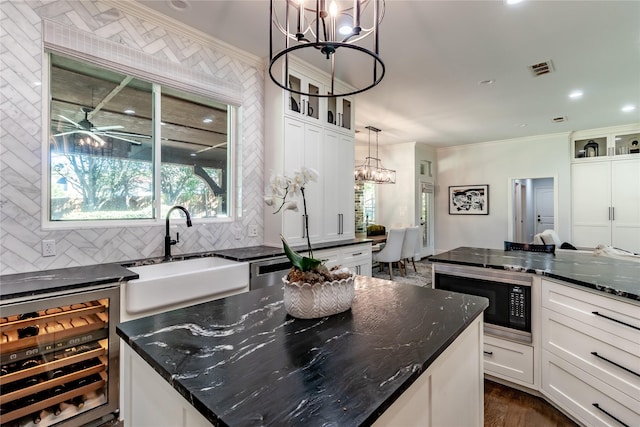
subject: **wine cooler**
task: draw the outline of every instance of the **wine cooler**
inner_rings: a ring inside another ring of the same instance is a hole
[[[119,392],[118,387],[119,375],[118,371],[119,343],[115,330],[119,317],[119,288],[110,286],[98,290],[94,288],[65,295],[44,295],[32,300],[19,302],[3,301],[0,307],[0,422],[2,426],[20,427],[57,425],[64,426],[77,426],[92,423],[98,424],[117,416]]]

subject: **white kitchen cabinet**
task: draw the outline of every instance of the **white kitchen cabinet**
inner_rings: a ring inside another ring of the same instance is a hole
[[[323,173],[324,179],[324,233],[326,239],[339,239],[345,236],[353,237],[355,233],[354,180],[353,168],[354,162],[354,152],[353,137],[341,134],[334,131],[325,130],[325,136],[323,145],[324,169]]]
[[[484,425],[483,386],[482,362],[478,355],[482,346],[483,337],[481,316],[468,327],[400,397],[373,423],[373,427],[396,426],[419,426],[423,427],[458,426],[478,427]]]
[[[640,425],[640,345],[640,305],[626,302],[544,279],[542,283],[542,392],[550,399],[586,425],[619,425],[618,420],[628,425]]]
[[[318,250],[314,250],[314,257],[324,262],[326,266],[330,268],[338,265],[349,269],[359,275],[367,276],[371,276],[372,262],[372,250],[371,243],[362,243],[364,244],[350,245],[337,248]]]
[[[598,159],[572,164],[572,245],[579,247],[593,248],[600,243],[635,252],[640,252],[640,158],[625,158],[612,160],[602,160]]]
[[[577,161],[612,158],[640,156],[640,129],[632,125],[630,126],[624,126],[576,132],[572,140],[573,161]]]
[[[295,169],[305,166],[316,169],[320,173],[319,181],[310,183],[306,188],[307,210],[309,217],[309,235],[312,244],[329,241],[353,239],[355,235],[353,172],[354,162],[354,131],[328,123],[327,98],[305,97],[283,90],[271,82],[267,75],[265,91],[265,182],[274,174],[291,175]],[[273,215],[273,209],[264,208],[264,244],[279,246],[281,233],[293,245],[306,244],[302,200],[298,198],[299,212],[288,211]],[[325,93],[329,78],[308,65],[290,58],[289,82],[294,87],[311,87]],[[352,98],[329,98],[341,105],[339,112],[348,110],[351,124],[353,123],[354,105]],[[300,111],[294,111],[292,98]]]
[[[321,127],[298,120],[286,117],[284,121],[283,162],[284,174],[291,177],[294,171],[299,169],[303,166],[314,169],[318,172],[322,171],[323,150],[322,131]],[[302,196],[298,201],[298,211],[288,210],[281,211],[280,215],[282,222],[282,234],[290,244],[295,245],[306,243],[306,234],[305,221],[308,221],[309,236],[313,242],[319,240],[322,234],[323,184],[324,177],[320,175],[317,181],[308,183],[305,188],[305,195],[308,218],[305,218]]]
[[[285,104],[284,111],[286,115],[321,125],[321,115],[324,105],[322,98],[298,94],[290,91],[283,99]],[[323,85],[318,81],[307,76],[302,73],[290,68],[289,77],[289,88],[311,94],[320,95]]]
[[[340,248],[340,264],[344,267],[348,268],[356,273],[356,274],[364,276],[372,276],[372,246],[370,242],[365,244],[351,245]]]
[[[485,335],[483,352],[484,358],[484,369],[486,374],[520,384],[528,387],[532,387],[534,380],[534,348],[532,346],[494,337],[489,335]]]
[[[325,118],[328,127],[348,134],[353,135],[355,130],[353,125],[354,123],[354,103],[352,97],[336,97],[332,98],[327,98],[327,113]],[[326,93],[329,94],[332,92],[330,87],[326,87]],[[340,91],[345,92],[341,87]]]

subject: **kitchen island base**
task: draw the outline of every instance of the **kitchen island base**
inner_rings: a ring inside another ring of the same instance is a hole
[[[422,427],[462,425],[467,426],[482,426],[484,417],[483,396],[483,376],[481,351],[483,338],[482,318],[478,317],[391,406],[372,424],[376,427],[393,426],[418,426]],[[201,414],[145,361],[133,351],[128,351],[129,358],[126,365],[130,370],[124,374],[131,379],[129,383],[130,389],[125,391],[130,403],[124,417],[130,424],[137,427],[167,425],[178,427],[198,427],[211,426],[210,422]]]

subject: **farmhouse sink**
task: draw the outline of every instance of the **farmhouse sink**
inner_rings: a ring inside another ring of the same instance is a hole
[[[128,281],[125,285],[123,295],[123,307],[122,320],[128,320],[132,318],[155,313],[220,298],[247,291],[249,287],[249,264],[245,262],[239,262],[217,257],[206,257],[134,267],[128,267],[128,269],[139,274],[140,278]]]

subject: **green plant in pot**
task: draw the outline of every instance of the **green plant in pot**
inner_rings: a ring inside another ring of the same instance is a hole
[[[305,221],[308,257],[297,252],[290,247],[282,235],[281,238],[286,256],[292,262],[292,267],[288,273],[283,279],[284,287],[284,303],[288,313],[295,317],[306,318],[323,317],[350,309],[354,294],[353,280],[355,275],[350,271],[339,267],[327,268],[322,261],[314,258],[309,235],[308,221]],[[293,177],[278,175],[272,176],[265,200],[266,205],[278,207],[273,214],[288,210],[298,211],[297,201],[293,200],[301,195],[304,212],[304,218],[308,219],[305,191],[306,185],[317,180],[318,174],[314,169],[304,167],[294,172]]]

